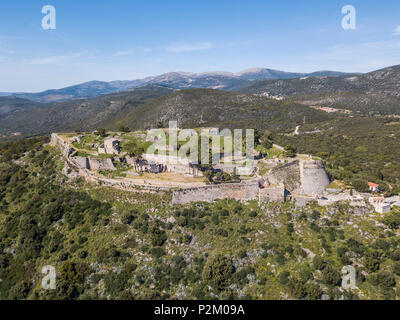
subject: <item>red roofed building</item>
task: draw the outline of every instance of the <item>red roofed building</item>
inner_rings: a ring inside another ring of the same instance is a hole
[[[379,185],[372,182],[368,182],[369,190],[373,192],[379,192]]]

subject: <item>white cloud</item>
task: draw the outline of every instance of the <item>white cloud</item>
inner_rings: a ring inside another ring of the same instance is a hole
[[[51,65],[60,63],[74,59],[81,57],[83,55],[80,53],[75,53],[73,54],[67,55],[51,56],[42,58],[34,59],[29,62],[30,65]]]
[[[122,50],[116,51],[114,54],[114,56],[127,56],[132,55],[138,53],[148,53],[153,51],[153,49],[152,48],[144,47],[138,47],[140,48]]]
[[[394,29],[393,34],[396,35],[400,36],[400,26],[398,26]]]
[[[154,50],[151,48],[142,48],[140,49],[144,51],[143,52],[149,53],[147,52],[151,52]]]
[[[136,51],[134,49],[130,49],[128,50],[124,50],[118,51],[113,54],[116,56],[128,56],[134,54]]]
[[[174,53],[191,52],[206,50],[213,48],[213,47],[212,43],[208,42],[202,42],[204,43],[184,44],[174,44],[167,47],[166,46],[166,51]]]

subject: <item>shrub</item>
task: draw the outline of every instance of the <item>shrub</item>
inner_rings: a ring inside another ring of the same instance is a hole
[[[326,285],[331,285],[333,286],[339,284],[341,280],[341,274],[335,269],[330,265],[327,265],[322,271],[322,276],[324,283],[328,284]]]
[[[400,213],[399,211],[395,211],[387,215],[382,219],[383,223],[387,225],[389,228],[394,229],[398,229],[400,225]]]
[[[311,216],[311,217],[313,220],[317,220],[319,219],[321,214],[320,213],[319,211],[315,210],[313,210]]]
[[[285,285],[287,285],[289,282],[290,272],[288,271],[284,271],[279,274],[278,279],[280,283],[280,284]]]
[[[307,293],[307,289],[305,283],[300,280],[295,278],[291,278],[288,285],[289,287],[289,292],[294,298],[298,299],[302,299],[306,297]]]
[[[135,215],[133,213],[129,212],[127,213],[122,214],[121,218],[121,222],[124,224],[128,224],[129,225],[134,221],[135,217]]]
[[[378,271],[380,272],[370,275],[369,280],[373,285],[378,285],[382,287],[383,288],[390,288],[395,286],[396,285],[396,281],[394,276],[391,272],[387,271]]]
[[[255,217],[258,215],[256,211],[250,211],[249,216],[250,217],[254,218]]]
[[[393,271],[396,275],[400,276],[400,262],[395,262],[393,266]]]
[[[81,283],[83,282],[88,271],[88,267],[86,264],[67,261],[61,267],[60,272],[60,276],[62,280],[68,283],[73,284]]]
[[[302,268],[300,271],[300,279],[305,282],[308,282],[306,281],[310,280],[314,279],[313,273],[310,267],[307,266],[307,267]]]
[[[24,281],[20,282],[19,282],[14,286],[10,289],[9,294],[9,299],[12,300],[23,300],[27,298],[29,294],[31,289],[31,285],[28,283]]]
[[[294,231],[294,227],[293,223],[288,223],[287,226],[287,235],[290,236],[291,236]]]
[[[234,270],[232,261],[228,258],[220,254],[208,259],[203,269],[202,276],[203,280],[210,285],[216,289],[220,290],[224,288],[230,281]]]
[[[366,253],[364,256],[364,265],[367,269],[370,272],[374,272],[380,269],[381,254],[377,251],[372,251],[372,250],[367,252]]]
[[[244,259],[247,255],[247,251],[245,249],[241,249],[238,254],[238,256],[240,259]]]
[[[126,272],[131,273],[133,273],[137,268],[137,264],[133,263],[127,263],[126,262],[125,267]]]
[[[151,243],[153,246],[157,246],[161,247],[167,240],[167,235],[164,230],[159,230],[161,229],[154,228],[152,233],[153,233],[152,237],[151,238]]]
[[[350,250],[358,254],[364,254],[364,253],[366,249],[364,245],[356,240],[352,238],[351,238],[347,240],[347,246],[348,246]]]
[[[387,251],[390,247],[390,243],[387,241],[383,239],[377,239],[372,245],[372,247],[376,249],[380,249],[384,251]]]
[[[105,137],[107,133],[106,131],[107,130],[103,128],[99,128],[97,131],[98,135],[102,137]]]
[[[311,284],[306,285],[306,298],[309,300],[316,300],[320,298],[323,292],[321,288],[318,284],[314,283],[309,283]]]
[[[285,264],[286,263],[286,259],[283,254],[279,253],[277,253],[275,257],[275,261],[281,266]]]
[[[400,261],[400,250],[395,250],[391,255],[391,259],[394,261]]]
[[[0,254],[0,269],[6,269],[8,267],[9,263],[9,259],[6,254]]]
[[[185,234],[180,236],[179,237],[178,241],[181,243],[186,244],[190,244],[192,240],[192,236],[189,234]]]
[[[151,251],[152,256],[156,258],[159,258],[165,255],[165,251],[160,247],[154,247],[156,248],[152,248]]]
[[[156,233],[152,235],[152,237],[151,241],[153,246],[162,246],[166,240],[166,236],[162,236],[164,235],[160,233]]]
[[[105,275],[104,279],[104,283],[106,291],[114,297],[118,296],[120,292],[124,290],[127,286],[127,283],[129,279],[129,275],[126,271],[122,271],[122,272],[118,274],[113,272],[110,272]]]
[[[225,230],[221,228],[219,228],[218,230],[217,228],[216,234],[223,237],[228,237],[228,231]]]
[[[79,258],[84,259],[88,256],[88,252],[84,250],[83,250],[79,252],[78,255]]]
[[[313,261],[313,265],[315,268],[315,269],[319,270],[323,270],[326,266],[327,264],[325,260],[324,260],[319,256],[314,256]]]
[[[64,209],[60,201],[55,201],[57,202],[52,202],[47,205],[43,211],[42,216],[42,223],[44,226],[48,226],[52,223],[62,218],[64,211]]]

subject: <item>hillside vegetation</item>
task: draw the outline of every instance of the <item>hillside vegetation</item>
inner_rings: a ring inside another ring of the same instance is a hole
[[[242,89],[243,93],[261,94],[289,98],[309,105],[342,108],[361,112],[365,114],[369,113],[382,114],[400,114],[400,65],[391,67],[365,74],[359,75],[332,77],[308,77],[284,80],[274,80],[257,82],[246,88]]]
[[[223,128],[227,127],[242,128],[270,126],[286,129],[302,121],[305,115],[311,121],[315,121],[331,119],[332,116],[296,103],[282,101],[278,101],[256,96],[208,89],[200,89],[186,90],[175,92],[169,88],[157,86],[138,88],[128,92],[109,95],[87,100],[80,100],[70,101],[49,105],[43,108],[31,110],[22,110],[0,118],[0,133],[21,132],[27,135],[79,130],[89,131],[101,127],[118,130],[121,125],[133,129],[146,129],[154,127],[160,122],[168,124],[169,120],[178,121],[180,126],[189,127],[195,127],[211,125]]]
[[[342,180],[359,191],[368,191],[367,182],[374,181],[380,184],[382,189],[386,190],[389,183],[399,191],[400,187],[400,168],[399,164],[400,150],[399,146],[400,132],[400,123],[395,119],[390,120],[373,117],[345,117],[318,124],[308,124],[302,125],[299,135],[288,135],[276,134],[275,140],[278,144],[285,145],[289,144],[295,147],[299,153],[313,154],[322,157],[332,179]]]
[[[68,101],[54,104],[48,104],[44,107],[38,108],[21,109],[16,112],[9,113],[0,118],[0,133],[21,132],[25,135],[30,135],[47,134],[53,132],[81,130],[90,130],[96,128],[99,123],[103,122],[110,117],[126,106],[134,107],[144,103],[148,100],[173,92],[173,89],[160,86],[149,86],[122,93],[107,95],[98,98],[83,100]]]
[[[255,203],[243,204],[230,200],[181,206],[170,206],[170,195],[129,192],[84,183],[80,179],[69,182],[60,172],[63,165],[62,156],[43,144],[44,140],[36,139],[1,145],[0,182],[0,299],[281,299],[320,299],[322,294],[327,294],[332,299],[394,299],[400,297],[400,260],[398,228],[400,224],[400,211],[396,210],[384,217],[372,215],[359,208],[352,208],[345,204],[324,208],[311,204],[303,208],[296,208],[290,203],[265,205],[260,207]],[[344,265],[354,265],[357,270],[357,289],[351,292],[340,289],[341,270]],[[42,275],[40,271],[44,265],[53,265],[57,271],[57,290],[43,290],[41,286]]]
[[[149,129],[153,127],[160,122],[167,127],[169,121],[178,121],[178,125],[184,128],[189,128],[213,126],[221,128],[267,128],[284,131],[289,130],[306,118],[310,123],[331,119],[333,116],[321,111],[314,110],[303,105],[286,101],[279,101],[262,97],[207,89],[195,89],[180,91],[154,100],[134,108],[128,106],[117,114],[114,119],[107,121],[108,125],[115,129],[121,126]]]

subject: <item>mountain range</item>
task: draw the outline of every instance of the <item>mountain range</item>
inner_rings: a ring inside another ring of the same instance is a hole
[[[307,119],[307,123],[357,115],[362,117],[374,115],[396,117],[400,117],[400,66],[394,66],[364,74],[344,74],[332,72],[321,72],[311,75],[288,73],[266,69],[252,69],[236,74],[220,72],[198,74],[186,73],[169,73],[161,76],[132,81],[92,82],[63,89],[35,94],[34,101],[18,95],[10,96],[0,96],[0,134],[8,137],[17,132],[21,132],[23,136],[46,134],[57,131],[90,130],[101,127],[117,130],[123,125],[133,129],[145,129],[153,127],[160,122],[167,125],[169,120],[178,120],[181,126],[215,126],[232,128],[269,126],[287,132]],[[344,109],[349,112],[345,114],[339,112],[327,113],[322,107]],[[263,80],[267,77],[280,79]],[[47,102],[54,99],[58,102]],[[118,91],[102,94],[114,90]],[[74,98],[77,94],[81,98]]]
[[[147,78],[129,81],[113,81],[109,82],[97,81],[91,81],[64,88],[48,90],[37,93],[0,93],[0,96],[11,96],[30,100],[43,103],[50,103],[59,102],[76,99],[81,99],[92,98],[107,94],[129,90],[147,85],[157,84],[177,89],[185,89],[202,88],[217,89],[231,91],[236,91],[250,85],[255,81],[277,79],[289,79],[302,77],[327,76],[339,76],[346,75],[345,73],[330,71],[322,71],[311,73],[295,73],[263,68],[255,68],[242,71],[238,73],[232,73],[223,71],[199,73],[172,72]]]
[[[317,106],[347,109],[363,113],[392,114],[400,114],[400,64],[364,74],[354,75],[348,75],[333,77],[302,77],[294,79],[278,80],[269,80],[256,82],[251,85],[240,90],[242,92],[248,94],[254,94],[283,99],[291,99],[312,106]]]

